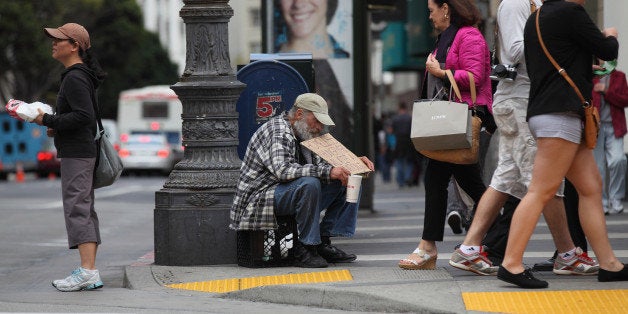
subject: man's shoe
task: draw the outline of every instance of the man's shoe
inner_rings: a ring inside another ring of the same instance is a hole
[[[599,264],[594,260],[589,257],[586,252],[583,252],[581,248],[577,247],[576,249],[576,253],[571,256],[569,256],[564,259],[559,256],[556,258],[555,263],[553,267],[553,273],[560,275],[594,275],[598,273],[599,268]]]
[[[79,267],[72,272],[70,276],[60,280],[54,280],[52,283],[53,286],[60,291],[67,292],[73,291],[88,290],[98,289],[103,287],[103,284],[100,278],[98,270],[87,270],[81,267]]]
[[[610,271],[605,270],[600,268],[598,274],[598,281],[602,282],[621,281],[628,281],[628,268],[626,264],[624,264],[624,268],[621,270],[616,272]]]
[[[622,201],[614,199],[615,200],[611,200],[611,213],[615,214],[619,214],[623,212],[624,208]]]
[[[522,273],[516,274],[511,273],[502,266],[500,266],[497,274],[497,278],[501,280],[518,286],[522,288],[534,289],[541,288],[548,288],[548,282],[535,278],[532,274],[530,269],[525,269]]]
[[[325,259],[329,263],[345,263],[354,261],[358,257],[354,254],[348,254],[334,246],[330,244],[321,243],[317,248],[317,251],[319,255]]]
[[[461,234],[462,232],[462,222],[461,215],[456,211],[451,211],[447,216],[447,222],[448,224],[451,228],[454,234]]]
[[[554,269],[555,259],[552,257],[545,261],[537,263],[534,264],[533,269],[533,270],[538,271],[551,271]]]
[[[295,258],[294,262],[294,266],[298,267],[311,268],[324,268],[328,266],[328,264],[317,252],[316,245],[305,245],[298,243],[294,249],[294,256]]]
[[[452,266],[464,270],[470,271],[480,275],[494,275],[498,272],[498,267],[493,265],[491,261],[487,257],[485,252],[483,252],[480,248],[480,252],[476,252],[471,254],[466,254],[459,249],[456,249],[452,254],[449,263]]]

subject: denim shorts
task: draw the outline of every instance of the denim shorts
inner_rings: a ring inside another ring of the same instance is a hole
[[[581,117],[574,113],[556,113],[554,114],[544,114],[531,117],[528,122],[531,133],[536,138],[559,138],[578,144],[582,143],[581,142],[583,131],[583,123]]]

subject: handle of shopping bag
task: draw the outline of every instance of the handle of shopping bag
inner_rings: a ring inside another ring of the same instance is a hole
[[[448,70],[445,70],[447,76],[450,82],[456,96],[460,101],[462,101],[461,94],[456,82],[451,71],[452,70],[446,69]],[[476,101],[477,94],[476,93],[476,88],[473,74],[469,71],[467,71],[469,78],[470,85],[470,89],[472,101],[472,105],[475,105]]]

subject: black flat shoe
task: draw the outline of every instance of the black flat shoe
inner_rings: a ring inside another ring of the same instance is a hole
[[[348,254],[334,246],[330,244],[321,243],[317,248],[317,253],[322,257],[329,263],[345,263],[354,261],[358,257],[354,254]]]
[[[293,265],[297,267],[312,268],[324,268],[328,266],[326,260],[320,256],[317,252],[317,245],[304,245],[299,242],[296,245],[294,249],[294,255],[295,259]]]
[[[602,282],[621,281],[628,281],[628,266],[627,268],[625,263],[624,268],[621,270],[616,272],[604,270],[605,269],[600,268],[598,272],[598,281]]]
[[[502,266],[500,266],[497,274],[497,278],[501,280],[509,283],[514,284],[522,288],[535,289],[548,287],[548,282],[538,279],[534,277],[529,269],[524,270],[522,273],[516,274],[512,274],[506,269]]]
[[[537,271],[552,271],[554,266],[555,259],[554,258],[550,258],[547,260],[539,263],[535,263],[533,267],[534,270]]]

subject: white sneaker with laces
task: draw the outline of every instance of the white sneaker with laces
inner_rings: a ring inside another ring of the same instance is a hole
[[[470,271],[480,275],[496,275],[498,271],[499,267],[497,266],[493,266],[492,262],[487,258],[486,254],[481,246],[480,251],[469,254],[465,254],[463,251],[458,248],[452,254],[449,263],[450,265],[459,269]]]
[[[65,279],[55,280],[52,283],[53,286],[60,291],[67,292],[71,291],[90,290],[102,288],[103,286],[98,270],[89,270],[79,267],[72,272],[70,276],[66,277]]]
[[[560,253],[555,260],[553,272],[558,275],[596,275],[599,270],[599,264],[594,260],[588,257],[587,253],[583,251],[580,247],[577,247],[575,253],[565,258],[560,257]]]

